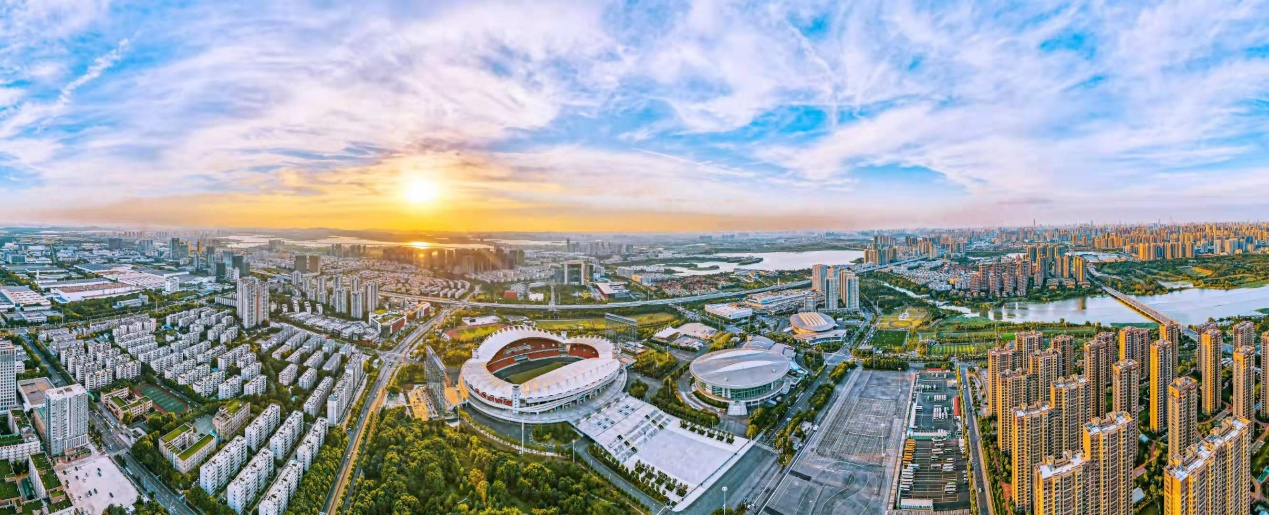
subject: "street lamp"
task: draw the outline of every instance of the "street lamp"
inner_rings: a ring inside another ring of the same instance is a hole
[[[722,507],[723,511],[723,515],[726,515],[727,511],[727,507],[726,496],[727,490],[728,490],[726,486],[722,486],[723,500],[723,505]]]

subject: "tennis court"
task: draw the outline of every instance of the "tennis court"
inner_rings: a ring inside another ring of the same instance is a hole
[[[138,388],[139,394],[149,398],[153,401],[156,408],[166,413],[174,413],[178,414],[186,412],[188,407],[185,403],[166,390],[156,385],[150,384],[144,384]]]

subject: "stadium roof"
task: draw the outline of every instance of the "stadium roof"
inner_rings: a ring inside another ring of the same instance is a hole
[[[488,361],[500,350],[518,341],[529,338],[538,338],[552,340],[562,344],[567,343],[582,343],[592,346],[598,351],[600,358],[615,358],[615,348],[611,342],[603,338],[587,336],[582,336],[566,339],[558,334],[527,326],[515,326],[500,330],[490,335],[482,342],[473,355],[473,361]]]
[[[617,359],[596,358],[578,361],[529,380],[520,385],[520,397],[526,401],[533,402],[550,399],[557,396],[572,393],[599,384],[622,366]],[[491,396],[508,399],[513,397],[513,384],[497,377],[485,367],[485,362],[470,360],[462,366],[462,373],[466,381],[473,387]]]
[[[694,377],[710,385],[731,388],[741,388],[758,386],[774,382],[788,373],[791,367],[789,359],[782,354],[766,350],[747,348],[739,348],[712,352],[699,357],[691,363],[690,369]]]
[[[822,332],[831,330],[837,327],[836,321],[818,312],[804,312],[795,314],[790,317],[790,322],[796,331],[807,332]]]

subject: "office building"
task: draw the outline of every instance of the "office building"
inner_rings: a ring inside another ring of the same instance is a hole
[[[823,295],[827,294],[827,288],[829,279],[835,272],[834,267],[823,264],[816,264],[811,267],[811,289],[818,294]]]
[[[1137,449],[1137,432],[1135,420],[1127,412],[1109,412],[1105,417],[1092,419],[1083,428],[1082,454],[1088,462],[1088,486],[1087,491],[1088,515],[1133,515],[1132,491],[1134,487],[1133,472]]]
[[[1256,351],[1254,346],[1245,345],[1235,348],[1233,355],[1233,386],[1231,411],[1234,416],[1254,420],[1255,392],[1256,373],[1255,368],[1255,359]]]
[[[1092,400],[1090,404],[1090,417],[1102,417],[1106,411],[1106,404],[1104,398],[1105,392],[1110,383],[1111,366],[1115,361],[1114,334],[1107,332],[1099,334],[1085,344],[1084,375],[1090,383]]]
[[[1150,340],[1150,332],[1148,329],[1129,326],[1121,329],[1118,335],[1118,358],[1121,360],[1130,359],[1140,364],[1147,362],[1147,356]]]
[[[241,277],[237,283],[236,313],[244,328],[249,329],[256,327],[268,320],[269,289],[266,283],[254,277]]]
[[[562,272],[561,283],[569,285],[585,285],[591,283],[592,273],[592,267],[589,261],[582,260],[575,260],[562,263]]]
[[[1090,382],[1082,376],[1075,375],[1059,379],[1051,387],[1050,404],[1053,410],[1053,419],[1051,440],[1053,446],[1052,455],[1059,455],[1064,451],[1079,452],[1081,443],[1081,430],[1085,421],[1089,420],[1091,398],[1091,389]]]
[[[1168,440],[1169,460],[1181,457],[1187,447],[1198,441],[1197,421],[1198,417],[1199,385],[1195,380],[1187,376],[1183,376],[1173,380],[1168,389]]]
[[[1200,412],[1206,416],[1217,413],[1222,407],[1221,391],[1222,387],[1222,365],[1221,361],[1223,340],[1221,330],[1212,328],[1201,333],[1198,347],[1197,362],[1201,378],[1200,391],[1201,395]]]
[[[1223,419],[1199,444],[1187,449],[1181,457],[1170,461],[1163,474],[1163,513],[1171,515],[1240,515],[1251,513],[1251,500],[1250,491],[1252,480],[1250,460],[1252,441],[1252,433],[1249,421],[1235,417]]]
[[[1112,365],[1112,411],[1128,413],[1136,421],[1139,417],[1140,366],[1136,360],[1126,358]]]
[[[68,386],[51,389],[45,392],[45,417],[41,417],[45,422],[46,443],[50,457],[63,456],[80,447],[89,445],[89,411],[88,392],[79,383]]]
[[[1016,507],[1023,510],[1034,506],[1035,499],[1034,494],[1035,484],[1034,475],[1036,468],[1042,461],[1044,457],[1053,454],[1050,435],[1053,416],[1053,409],[1046,403],[1035,403],[1014,411],[1012,433],[1012,478],[1013,498]]]
[[[16,368],[17,362],[16,348],[7,340],[0,340],[0,410],[7,410],[18,407],[17,380],[16,381],[17,372]]]
[[[1168,406],[1167,394],[1168,388],[1175,376],[1175,363],[1172,359],[1174,345],[1169,340],[1161,340],[1151,343],[1149,361],[1149,407],[1150,411],[1149,430],[1155,433],[1160,433],[1168,428],[1167,410]]]
[[[1060,457],[1046,456],[1036,470],[1035,502],[1033,514],[1042,515],[1086,515],[1090,507],[1087,497],[1087,490],[1090,485],[1087,475],[1087,460],[1079,453],[1066,453]]]

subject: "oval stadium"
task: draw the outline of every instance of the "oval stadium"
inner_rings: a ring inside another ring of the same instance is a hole
[[[784,392],[787,384],[785,377],[792,367],[788,358],[780,353],[767,350],[747,348],[738,348],[711,352],[701,356],[691,363],[690,370],[694,380],[696,390],[707,397],[732,404],[752,406]]]
[[[583,336],[570,338],[531,327],[523,326],[503,329],[488,336],[473,352],[473,356],[461,368],[459,384],[465,400],[469,406],[498,419],[515,422],[536,423],[550,423],[576,419],[622,393],[626,373],[618,358],[618,351],[613,343],[601,337]]]

